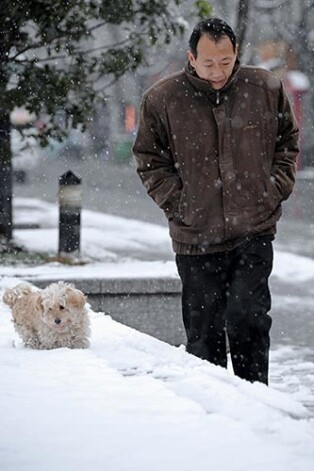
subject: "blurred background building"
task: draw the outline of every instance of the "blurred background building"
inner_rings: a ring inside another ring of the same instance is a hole
[[[313,80],[314,58],[314,2],[303,0],[252,0],[250,5],[249,18],[246,27],[244,46],[241,55],[241,63],[257,65],[271,70],[283,79],[299,120],[301,128],[301,158],[299,167],[314,166],[314,89]],[[182,19],[187,25],[186,32],[183,38],[175,38],[170,45],[152,49],[147,53],[148,66],[139,70],[136,74],[127,74],[113,87],[105,110],[98,110],[90,130],[94,134],[95,152],[103,151],[104,145],[108,157],[120,161],[130,160],[130,148],[136,128],[140,100],[143,93],[152,83],[170,73],[183,67],[186,61],[186,51],[189,36],[197,20],[191,13],[194,1],[185,1],[182,7]],[[236,30],[239,0],[212,0],[213,14],[225,18]],[[99,38],[100,43],[105,38]]]

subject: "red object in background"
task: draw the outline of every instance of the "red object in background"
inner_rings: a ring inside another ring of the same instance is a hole
[[[301,152],[302,144],[302,129],[303,121],[302,102],[304,93],[306,93],[310,85],[308,77],[303,73],[299,71],[288,71],[284,77],[284,82],[285,88],[290,98],[295,115],[300,128],[300,137],[299,141],[300,147],[300,151],[298,155],[296,164],[297,166],[297,170],[300,170],[302,166]]]
[[[136,122],[136,111],[134,106],[129,105],[125,107],[125,131],[131,133],[135,130]]]

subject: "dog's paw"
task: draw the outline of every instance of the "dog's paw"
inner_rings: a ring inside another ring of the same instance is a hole
[[[90,347],[90,341],[87,339],[79,339],[81,340],[76,340],[72,343],[71,348],[74,349],[86,349]]]

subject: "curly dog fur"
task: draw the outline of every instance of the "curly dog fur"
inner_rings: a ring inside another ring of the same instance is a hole
[[[86,306],[86,299],[83,293],[70,284],[61,282],[51,284],[42,290],[35,287],[29,284],[20,284],[11,289],[7,288],[4,293],[3,297],[3,301],[11,308],[15,329],[22,339],[25,345],[34,349],[51,349],[65,347],[72,348],[89,348],[90,323]]]

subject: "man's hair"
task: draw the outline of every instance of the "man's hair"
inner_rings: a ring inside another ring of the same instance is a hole
[[[196,25],[190,37],[189,42],[189,48],[191,52],[196,59],[197,55],[197,45],[201,37],[204,35],[208,36],[216,42],[217,42],[222,38],[228,36],[233,46],[234,53],[236,50],[236,37],[234,32],[232,28],[223,20],[219,18],[212,17],[201,21]]]

